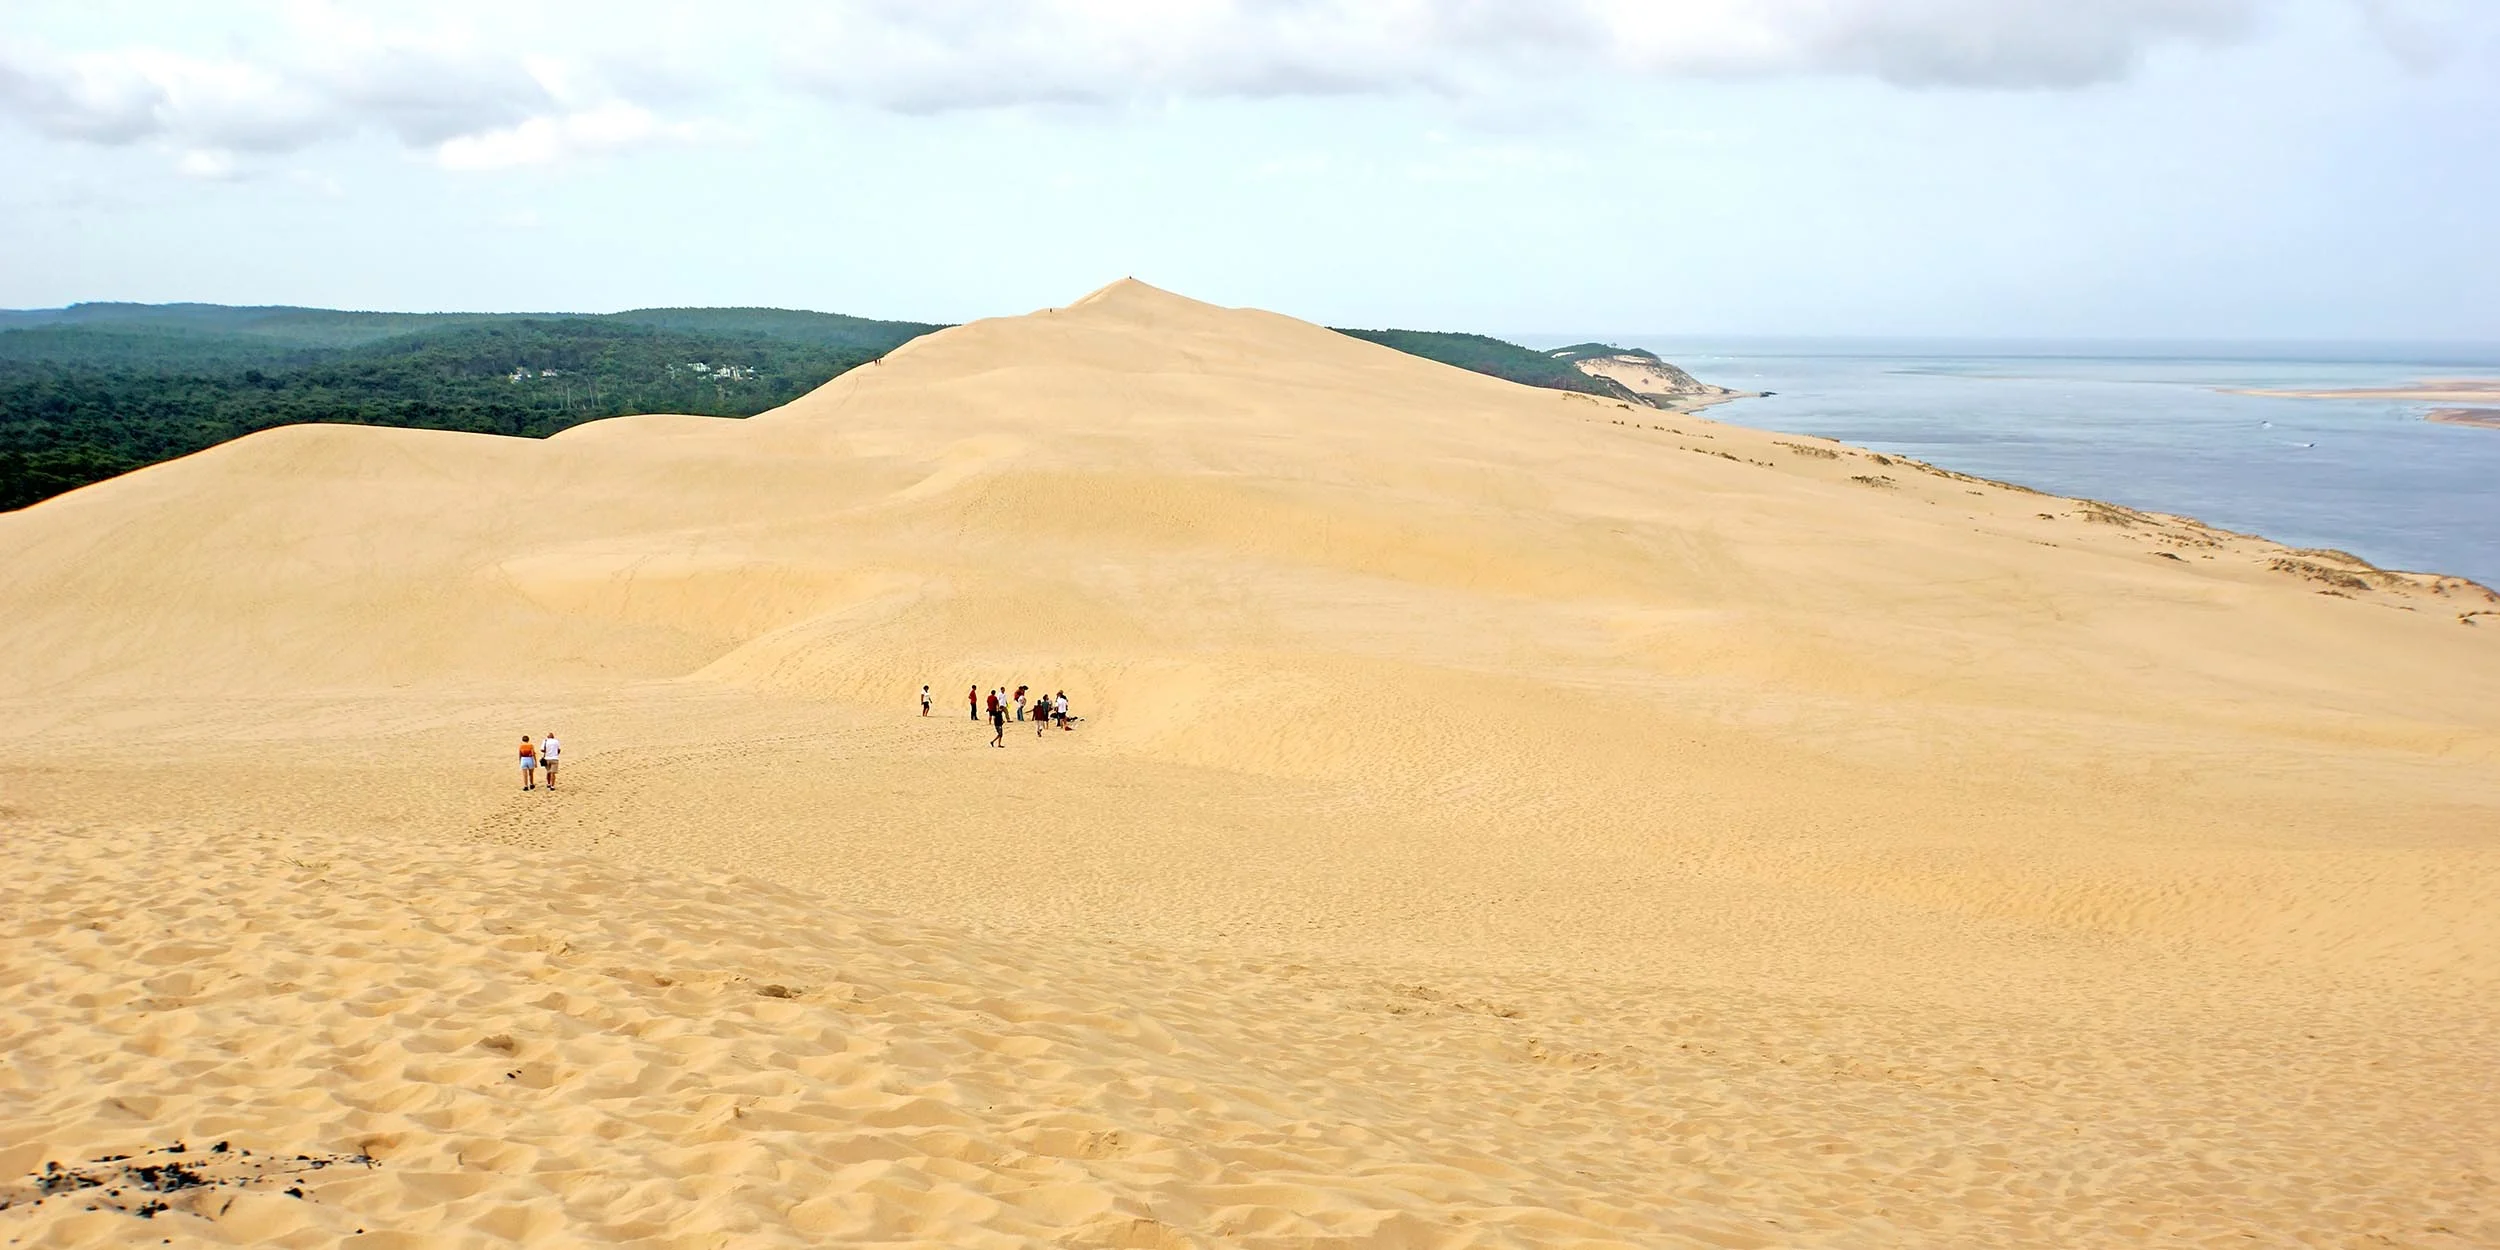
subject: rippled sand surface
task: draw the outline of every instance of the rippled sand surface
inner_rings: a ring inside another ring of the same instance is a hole
[[[1948,474],[1848,447],[1494,383],[1262,312],[1216,309],[1128,282],[1067,308],[942,331],[763,418],[618,418],[541,442],[340,427],[280,429],[0,518],[0,814],[12,871],[0,931],[0,1234],[10,1244],[1468,1246],[2499,1245],[2500,601],[2478,586]],[[1000,751],[960,702],[970,685],[1066,689],[1083,721],[1068,733],[1012,724]],[[520,792],[511,746],[554,727],[568,746],[560,790]]]

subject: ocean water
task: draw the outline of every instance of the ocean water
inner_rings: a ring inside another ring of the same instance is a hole
[[[2231,394],[2241,388],[2316,390],[2395,386],[2436,378],[2500,378],[2500,345],[2169,344],[1633,339],[1714,384],[1775,394],[1713,407],[1707,415],[1725,422],[1829,437],[2036,489],[2183,515],[2297,546],[2342,548],[2385,567],[2454,574],[2500,587],[2500,430],[2429,423],[2421,418],[2436,404],[2406,401],[2291,399]]]

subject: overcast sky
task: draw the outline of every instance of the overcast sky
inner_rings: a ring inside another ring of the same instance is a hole
[[[758,304],[950,321],[1060,304],[1125,273],[1214,302],[1257,305],[1333,323],[1533,333],[2019,335],[2500,339],[2500,3],[2493,0],[1372,0],[820,0],[814,3],[299,3],[7,0],[0,14],[0,307],[105,299],[487,310]]]

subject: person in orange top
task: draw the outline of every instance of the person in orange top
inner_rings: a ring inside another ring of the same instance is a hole
[[[536,789],[537,750],[528,735],[522,735],[519,744],[518,757],[522,778],[522,787],[525,791]]]

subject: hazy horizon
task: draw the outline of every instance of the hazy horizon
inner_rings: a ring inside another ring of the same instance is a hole
[[[2069,335],[1719,334],[1639,330],[1517,331],[1465,325],[1350,326],[1365,329],[1401,329],[1484,334],[1541,350],[1590,341],[1643,348],[1663,344],[1701,348],[1849,348],[1874,354],[2023,356],[2121,358],[2137,354],[2164,359],[2333,360],[2348,363],[2434,363],[2446,356],[2461,365],[2500,365],[2500,338],[2242,338]],[[152,302],[100,298],[40,307],[0,307],[0,316],[59,312],[85,305],[157,308],[296,309],[319,312],[425,316],[597,317],[662,308],[751,308],[891,320],[878,309],[781,307],[758,305],[677,305],[635,304],[609,308],[328,308],[296,304],[237,305],[197,300]],[[931,324],[950,326],[983,317],[1021,315],[1026,309],[938,319]],[[1296,316],[1290,309],[1267,309]]]

